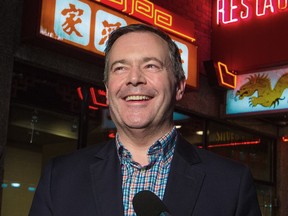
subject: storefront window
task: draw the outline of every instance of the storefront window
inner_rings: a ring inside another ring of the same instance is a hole
[[[233,127],[215,122],[210,122],[207,133],[208,133],[208,141],[207,148],[211,151],[224,156],[232,159],[237,160],[245,164],[250,168],[253,175],[254,179],[271,183],[273,182],[273,150],[274,140],[258,134],[249,132]]]
[[[187,141],[192,144],[195,145],[200,148],[203,148],[204,138],[203,134],[205,133],[205,120],[196,116],[190,114],[186,114],[179,110],[178,110],[173,114],[175,124],[178,129],[178,130]]]
[[[4,169],[4,175],[2,185],[2,193],[1,216],[27,216],[31,205],[34,194],[43,166],[53,157],[70,153],[82,147],[79,143],[79,128],[81,120],[81,108],[83,100],[79,97],[78,87],[90,85],[76,80],[22,64],[16,62],[14,76],[12,82],[12,86],[7,145],[5,146]],[[101,135],[101,123],[102,109],[94,109],[87,112],[88,118],[87,124],[93,125],[92,130]],[[81,137],[90,133],[89,132],[81,133]],[[94,144],[98,142],[101,140],[94,139]]]
[[[263,135],[245,131],[236,127],[230,125],[220,124],[220,123],[210,121],[207,131],[208,138],[207,149],[225,157],[237,160],[249,167],[255,180],[257,188],[257,193],[262,215],[269,216],[274,215],[273,208],[275,198],[274,177],[274,152],[273,152],[275,141],[274,139],[267,137]]]
[[[260,184],[256,184],[257,188],[257,190],[258,198],[262,214],[262,216],[271,216],[276,215],[275,212],[275,207],[277,207],[277,199],[275,199],[275,190],[273,186],[266,185]]]

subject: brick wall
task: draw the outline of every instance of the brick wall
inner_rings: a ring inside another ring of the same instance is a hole
[[[199,84],[199,88],[195,90],[186,90],[184,97],[177,105],[177,107],[192,111],[196,113],[202,114],[207,116],[218,117],[219,115],[219,110],[221,102],[221,95],[219,96],[218,92],[214,89],[208,84],[205,69],[204,71],[203,61],[210,60],[211,58],[211,29],[212,0],[176,0],[150,0],[155,4],[183,17],[185,19],[191,20],[194,24],[196,42],[195,44],[198,48],[197,54],[198,58]]]

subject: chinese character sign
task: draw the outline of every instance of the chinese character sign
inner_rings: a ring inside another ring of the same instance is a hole
[[[122,26],[126,26],[127,24],[125,20],[119,17],[109,13],[103,10],[98,10],[96,14],[96,20],[95,37],[94,44],[97,50],[101,51],[103,52],[105,48],[105,44],[108,38],[110,33],[114,30]]]
[[[121,13],[106,7],[94,1],[82,0],[42,0],[42,4],[40,34],[46,37],[52,38],[56,40],[79,48],[103,56],[106,42],[111,32],[116,29],[133,23],[139,23],[139,21]],[[196,46],[189,42],[171,35],[172,38],[179,47],[185,73],[187,80],[187,85],[193,87],[197,87],[197,59]],[[139,14],[141,11],[137,10]]]
[[[57,1],[55,11],[55,19],[54,30],[57,36],[64,39],[84,45],[88,45],[90,38],[91,11],[89,7],[85,4],[79,1],[72,0],[68,1]]]

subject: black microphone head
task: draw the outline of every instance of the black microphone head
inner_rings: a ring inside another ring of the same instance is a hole
[[[168,212],[168,209],[160,199],[158,196],[157,196],[152,192],[148,190],[144,190],[142,191],[141,191],[135,195],[132,202],[133,204],[134,209],[137,215],[138,216],[159,216],[161,213]]]

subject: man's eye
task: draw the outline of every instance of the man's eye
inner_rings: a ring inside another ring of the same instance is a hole
[[[149,64],[145,67],[152,68],[156,66],[152,64]]]
[[[116,67],[112,70],[116,72],[117,71],[121,71],[125,69],[123,66],[120,66]]]
[[[160,67],[154,64],[149,64],[144,67],[148,69],[159,70],[160,68]]]
[[[148,72],[153,72],[151,73],[159,72],[164,68],[159,65],[155,64],[148,64],[147,66],[146,64],[145,70]]]

